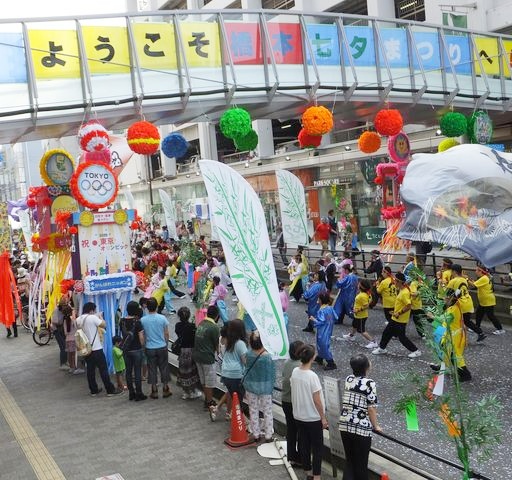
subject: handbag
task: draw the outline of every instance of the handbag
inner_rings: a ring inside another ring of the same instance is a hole
[[[86,357],[92,353],[92,346],[96,338],[98,331],[98,327],[91,343],[88,337],[83,329],[87,316],[86,316],[82,324],[82,327],[78,328],[75,333],[75,341],[77,352],[78,357]]]
[[[178,337],[173,343],[171,347],[171,353],[175,354],[174,355],[178,356],[180,355],[182,346],[181,337]]]

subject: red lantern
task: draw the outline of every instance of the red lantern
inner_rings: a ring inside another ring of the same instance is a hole
[[[152,155],[158,151],[160,143],[160,135],[157,127],[149,122],[143,121],[132,124],[129,128],[127,134],[127,139],[130,149],[136,153],[146,155]]]
[[[322,139],[322,135],[309,135],[303,127],[298,134],[298,139],[300,148],[317,148],[320,144]]]
[[[76,235],[78,233],[78,229],[77,227],[73,225],[74,226],[69,227],[69,229],[68,230],[71,235]]]
[[[403,119],[399,111],[394,109],[385,109],[378,112],[375,117],[374,122],[375,127],[378,133],[385,136],[391,136],[396,135],[402,130],[403,124]]]

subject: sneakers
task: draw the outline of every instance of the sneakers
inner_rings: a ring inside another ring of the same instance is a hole
[[[124,393],[124,391],[123,389],[115,388],[115,390],[113,392],[109,393],[107,393],[107,397],[110,397],[122,394]]]
[[[306,328],[302,329],[303,332],[314,333],[314,329],[310,327],[304,327]]]
[[[378,347],[379,347],[378,343],[373,341],[371,342],[369,342],[365,347],[365,348],[370,349],[374,349]]]
[[[65,371],[69,371],[70,368],[68,364],[62,364],[61,366],[60,364],[59,370]]]
[[[417,350],[408,354],[408,358],[416,358],[421,356],[421,351]]]
[[[187,393],[184,393],[181,397],[182,400],[187,400],[191,399],[191,395]]]
[[[385,354],[387,353],[387,349],[383,349],[379,347],[372,351],[372,354],[377,355],[381,354]]]
[[[194,392],[190,394],[189,398],[193,400],[196,399],[203,397],[201,396],[203,395],[201,391],[197,390],[194,391]]]
[[[429,366],[434,372],[439,372],[441,370],[441,366],[437,364],[433,363],[430,363]]]
[[[355,335],[351,334],[345,334],[341,337],[346,340],[355,341]]]
[[[90,396],[94,397],[96,396],[104,390],[100,387],[97,392],[93,393],[91,391]]]
[[[479,342],[483,341],[486,337],[487,339],[487,335],[483,333],[481,333],[480,335],[479,333],[477,340],[475,341]]]
[[[136,393],[135,396],[134,400],[137,402],[139,401],[143,401],[147,399],[148,398],[145,394],[141,393]]]
[[[173,395],[168,385],[166,385],[163,389],[163,398],[167,398]]]
[[[332,361],[330,363],[329,361],[325,367],[324,366],[324,371],[328,371],[337,369],[337,368],[336,364]]]
[[[210,418],[212,422],[216,422],[215,421],[217,417],[217,406],[213,405],[210,405],[209,408],[209,412]]]
[[[159,395],[158,390],[153,390],[149,396],[152,399],[158,399],[159,397]]]
[[[77,375],[85,373],[85,370],[83,369],[78,368],[76,369],[72,372],[73,375]]]
[[[506,333],[507,332],[503,329],[499,329],[494,331],[491,333],[494,335],[501,335]]]

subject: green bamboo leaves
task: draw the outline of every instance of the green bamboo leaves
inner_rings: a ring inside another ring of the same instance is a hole
[[[283,170],[277,170],[276,173],[278,185],[281,215],[281,219],[283,228],[284,239],[286,243],[305,245],[309,243],[309,239],[307,225],[307,217],[304,187],[298,178],[290,172]]]
[[[287,355],[288,340],[277,285],[277,281],[264,213],[260,202],[251,186],[236,172],[226,165],[208,160],[201,160],[200,166],[206,186],[211,209],[237,295],[259,330],[265,348],[275,356],[283,357]]]

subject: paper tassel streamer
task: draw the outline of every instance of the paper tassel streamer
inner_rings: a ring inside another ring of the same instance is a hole
[[[418,420],[416,404],[414,401],[410,401],[407,406],[406,411],[406,422],[408,431],[419,431],[419,424]]]
[[[10,256],[7,251],[0,254],[0,323],[4,324],[6,328],[10,328],[16,320],[14,310],[15,305],[18,312],[22,311],[21,303],[16,286],[16,281],[10,265]]]

